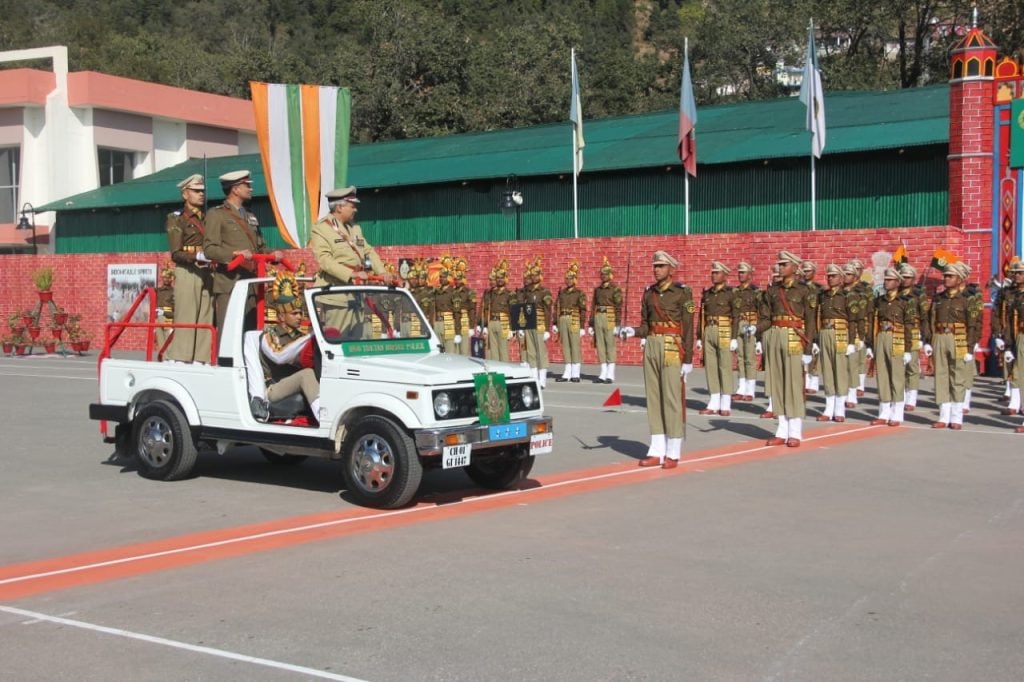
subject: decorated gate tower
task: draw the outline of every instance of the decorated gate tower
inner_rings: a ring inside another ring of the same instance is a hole
[[[1024,175],[1024,71],[1020,63],[1009,57],[999,58],[997,47],[978,26],[974,25],[951,52],[949,167],[949,222],[964,231],[963,258],[978,268],[979,279],[987,279],[986,273],[1004,279],[1010,259],[1021,254],[1020,227],[1023,207],[1021,186]]]

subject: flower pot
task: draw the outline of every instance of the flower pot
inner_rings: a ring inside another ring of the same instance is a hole
[[[62,326],[66,324],[68,319],[68,313],[65,312],[61,313],[54,313],[54,321],[55,325],[60,325]]]
[[[52,342],[45,342],[44,345],[45,352],[48,354],[54,354],[56,351],[56,342],[50,341]]]
[[[15,348],[16,355],[27,355],[28,346],[24,344],[17,344]]]
[[[39,326],[29,326],[28,331],[31,339],[34,340],[39,336],[41,329]]]
[[[39,300],[44,303],[52,301],[53,296],[53,292],[49,290],[45,291],[38,291]]]
[[[14,349],[14,344],[5,342],[1,345],[3,345],[3,353],[8,355],[12,353]]]
[[[63,328],[59,326],[55,326],[51,328],[51,333],[54,339],[60,340],[62,336]]]
[[[87,339],[85,340],[80,341],[80,347],[81,351],[87,351],[89,348],[90,342],[91,341]]]
[[[71,349],[75,352],[81,352],[81,343],[78,341],[73,341],[71,342],[70,343]]]
[[[34,323],[35,319],[32,315],[22,315],[22,321],[23,327],[29,327]]]

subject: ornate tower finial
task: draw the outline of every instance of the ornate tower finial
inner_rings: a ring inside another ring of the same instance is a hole
[[[978,24],[978,8],[976,4],[975,4],[972,11],[972,28],[976,28]]]

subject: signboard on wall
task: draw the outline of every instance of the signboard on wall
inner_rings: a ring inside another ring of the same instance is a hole
[[[150,287],[156,287],[157,279],[157,264],[107,264],[107,321],[118,321],[124,315],[145,288]],[[148,306],[143,305],[134,315],[131,321],[140,322],[146,322],[148,315]]]

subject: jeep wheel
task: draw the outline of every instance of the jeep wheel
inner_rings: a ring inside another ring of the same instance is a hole
[[[183,479],[191,474],[197,459],[197,450],[188,422],[178,406],[170,402],[160,400],[143,405],[134,417],[133,441],[139,474],[147,478],[167,481]]]
[[[465,469],[467,474],[473,482],[482,487],[497,490],[510,488],[527,477],[532,469],[536,457],[528,455],[528,445],[517,448],[510,448],[504,451],[502,455],[473,459]]]
[[[260,447],[260,452],[269,463],[279,466],[294,466],[300,464],[305,461],[309,456],[305,455],[280,454]]]
[[[389,419],[376,415],[371,415],[361,419],[348,435],[344,448],[343,471],[346,487],[361,504],[379,508],[395,508],[403,506],[410,501],[418,490],[422,476],[422,467],[415,449],[415,445],[407,433]]]

